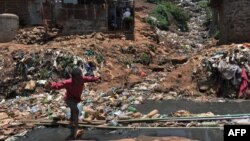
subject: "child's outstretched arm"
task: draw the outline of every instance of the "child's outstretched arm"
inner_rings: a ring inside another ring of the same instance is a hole
[[[99,80],[100,78],[101,77],[97,77],[87,76],[83,76],[84,83],[85,82],[95,82]]]
[[[65,81],[62,81],[58,82],[48,82],[45,86],[45,88],[49,89],[53,89],[57,90],[61,89],[66,88],[67,84],[67,82]]]

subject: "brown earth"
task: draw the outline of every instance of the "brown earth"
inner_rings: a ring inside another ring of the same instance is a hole
[[[9,77],[14,67],[13,60],[10,54],[18,50],[21,50],[27,53],[38,52],[44,52],[48,49],[57,49],[74,54],[79,56],[83,56],[83,54],[86,49],[90,49],[98,52],[102,54],[105,58],[106,64],[101,73],[103,79],[102,83],[94,86],[94,89],[97,89],[101,91],[105,91],[112,87],[123,88],[127,86],[131,86],[143,80],[143,79],[139,77],[139,74],[132,74],[130,69],[127,68],[124,64],[128,59],[132,60],[138,58],[137,56],[141,53],[149,53],[153,61],[151,64],[155,64],[156,68],[160,64],[158,57],[163,58],[168,61],[167,63],[162,65],[163,67],[167,68],[172,64],[169,64],[169,60],[173,60],[178,62],[178,60],[183,60],[182,54],[177,52],[169,46],[169,47],[161,45],[156,44],[152,37],[155,36],[155,33],[151,27],[147,24],[143,22],[143,18],[153,9],[154,5],[149,3],[146,3],[142,0],[138,0],[140,1],[136,1],[136,13],[135,36],[135,41],[124,40],[119,38],[109,39],[108,35],[105,35],[97,33],[96,36],[103,36],[103,39],[97,39],[95,35],[87,35],[84,39],[78,36],[74,36],[68,40],[64,37],[59,37],[48,43],[44,45],[27,45],[17,44],[13,42],[9,43],[0,44],[0,51],[1,55],[0,57],[4,59],[4,68],[1,72],[0,76],[3,78]],[[136,64],[137,70],[146,72],[147,74],[151,72],[151,69],[146,65]],[[133,52],[124,53],[120,50],[125,50],[130,46],[132,46],[134,50]],[[156,48],[153,51],[150,47]]]

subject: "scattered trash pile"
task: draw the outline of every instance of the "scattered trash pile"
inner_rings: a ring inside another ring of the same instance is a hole
[[[193,114],[188,111],[184,110],[180,110],[163,116],[158,119],[152,119],[150,122],[150,119],[145,120],[141,119],[143,120],[140,122],[134,123],[130,126],[135,127],[221,127],[230,122],[228,121],[224,120],[210,121],[204,120],[200,120],[198,119],[214,117],[217,116],[210,112],[197,114]],[[148,114],[153,114],[155,111],[155,110],[151,112]]]
[[[181,7],[187,11],[188,11],[189,19],[187,25],[188,23],[188,32],[180,32],[180,29],[176,28],[175,26],[171,26],[169,27],[169,31],[163,31],[157,28],[154,29],[156,29],[156,33],[159,38],[160,42],[168,46],[174,47],[182,52],[188,53],[192,53],[194,49],[195,50],[203,47],[203,44],[205,44],[207,40],[208,36],[208,32],[205,26],[204,25],[207,21],[207,13],[206,8],[201,6],[201,1],[194,1],[190,0],[186,1],[180,0],[173,0],[172,2]],[[145,18],[147,18],[151,21],[156,24],[160,22],[155,18],[157,17],[149,16]]]
[[[20,29],[17,34],[15,40],[17,43],[26,44],[24,45],[33,44],[38,44],[42,45],[51,40],[57,36],[60,30],[56,28],[48,29],[50,30],[46,31],[45,27],[40,26],[38,27],[30,28]]]
[[[95,52],[91,50],[86,50],[83,54],[83,58],[74,55],[70,53],[61,51],[56,49],[48,49],[44,51],[42,50],[35,52],[29,53],[22,51],[24,50],[19,50],[12,52],[12,57],[14,62],[12,65],[12,69],[8,76],[4,76],[3,75],[4,79],[0,81],[0,90],[1,96],[8,97],[6,98],[14,97],[17,95],[24,95],[35,92],[39,92],[39,87],[41,88],[48,80],[52,81],[56,81],[63,78],[69,78],[70,72],[73,67],[78,64],[76,63],[82,62],[81,66],[84,74],[90,73],[98,76],[98,70],[101,63],[104,62],[104,57],[100,54]],[[89,66],[90,61],[92,64],[92,66]],[[88,72],[92,70],[94,72]],[[40,90],[43,91],[43,89]]]
[[[193,71],[193,79],[198,82],[198,87],[201,92],[205,92],[208,94],[217,94],[217,96],[227,97],[232,98],[249,98],[250,94],[248,90],[249,86],[248,85],[248,78],[250,75],[250,50],[248,44],[244,44],[242,45],[235,45],[231,48],[227,50],[223,50],[216,52],[212,55],[202,60],[201,65]]]
[[[49,29],[46,31],[45,27],[41,26],[35,26],[37,27],[29,28],[24,28],[19,30],[15,38],[15,42],[22,44],[28,45],[33,44],[37,44],[42,45],[47,43],[48,42],[53,40],[57,42],[70,40],[71,39],[81,38],[82,39],[87,39],[92,38],[100,41],[104,41],[106,39],[112,39],[117,38],[126,40],[124,39],[126,39],[124,35],[120,34],[106,34],[98,32],[98,33],[95,32],[91,34],[87,35],[75,35],[63,36],[59,36],[61,32],[61,29],[59,28],[53,28]]]
[[[168,114],[160,114],[157,108],[146,114],[143,114],[135,108],[134,104],[140,104],[135,101],[141,102],[145,99],[141,96],[136,98],[131,94],[124,92],[120,94],[114,93],[104,93],[85,90],[82,95],[82,102],[78,106],[80,113],[79,115],[80,125],[96,126],[100,125],[103,127],[118,127],[122,126],[137,127],[184,127],[217,126],[221,126],[228,123],[227,121],[197,121],[193,122],[184,120],[182,121],[174,121],[180,117],[194,118],[211,117],[216,116],[211,112],[199,114],[194,114],[183,110]],[[61,90],[57,91],[53,91],[30,95],[31,96],[17,96],[16,98],[7,100],[3,99],[0,103],[1,112],[0,117],[4,120],[1,120],[0,127],[1,127],[0,132],[3,136],[2,138],[15,134],[23,132],[34,127],[36,122],[43,123],[46,125],[52,124],[52,121],[59,121],[61,122],[69,120],[70,116],[70,109],[65,105],[64,98],[65,90]],[[11,132],[7,131],[11,130]],[[168,119],[173,118],[175,119]]]

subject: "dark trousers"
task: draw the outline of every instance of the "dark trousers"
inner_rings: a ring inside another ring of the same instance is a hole
[[[74,134],[78,128],[78,120],[79,110],[77,106],[78,103],[75,102],[71,100],[67,100],[65,101],[67,105],[70,109],[71,111],[71,115],[70,120],[72,124],[72,126],[71,130],[72,134]]]

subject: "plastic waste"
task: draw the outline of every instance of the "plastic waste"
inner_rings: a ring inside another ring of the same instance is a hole
[[[70,108],[66,108],[64,112],[65,112],[65,117],[66,119],[70,119],[71,115],[71,111]]]
[[[114,115],[119,117],[122,113],[120,110],[115,112],[114,111]]]
[[[5,99],[2,99],[2,101],[0,103],[1,104],[5,103]]]
[[[128,107],[128,112],[132,112],[133,113],[137,112],[137,109],[131,106]]]
[[[122,104],[121,110],[123,110],[123,111],[127,109],[129,105],[128,104],[124,104],[123,106]]]
[[[38,80],[37,83],[39,85],[45,85],[47,81],[48,80]]]
[[[48,95],[47,97],[47,101],[51,101],[53,97],[51,96],[53,95]]]
[[[77,107],[79,111],[79,117],[83,115],[81,114],[85,111],[83,111],[83,107],[82,103],[78,103],[77,106]]]
[[[78,115],[80,119],[84,118],[86,114],[85,115],[85,111],[83,111],[83,107],[82,103],[79,103],[78,102],[77,107],[79,111],[79,115]],[[64,112],[65,116],[66,119],[70,119],[71,116],[71,112],[70,108],[61,107],[61,108]]]
[[[147,117],[151,118],[152,117],[159,113],[160,112],[156,109],[153,110],[147,114]]]
[[[38,106],[35,106],[31,107],[30,111],[31,113],[35,113],[39,111],[40,110]]]

